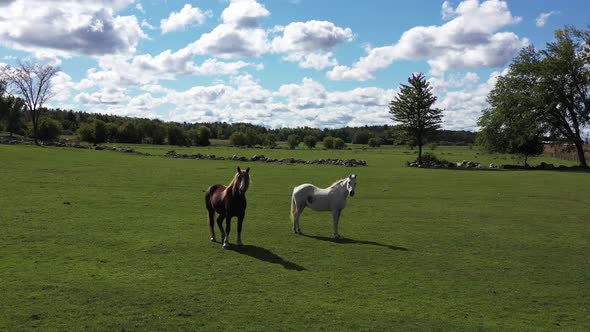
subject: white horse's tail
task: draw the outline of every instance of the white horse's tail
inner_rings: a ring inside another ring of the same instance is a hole
[[[291,220],[293,224],[294,222],[294,218],[297,211],[297,206],[295,200],[295,193],[292,194],[291,205]]]

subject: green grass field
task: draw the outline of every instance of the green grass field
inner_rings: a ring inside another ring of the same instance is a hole
[[[403,166],[406,160],[415,159],[414,152],[403,148],[357,149],[341,151],[236,149],[229,147],[185,148],[134,146],[139,150],[161,155],[168,150],[208,153],[222,156],[263,154],[274,158],[292,157],[311,159],[335,157],[365,159],[370,166],[362,168],[254,163],[238,163],[243,167],[251,167],[252,178],[243,235],[244,249],[228,250],[208,241],[203,192],[210,184],[230,182],[238,162],[225,161],[185,160],[102,151],[0,145],[0,295],[0,330],[149,330],[245,330],[249,331],[304,330],[590,330],[590,211],[588,196],[590,173],[546,171],[475,171],[414,169]],[[300,223],[305,236],[292,234],[289,216],[291,188],[307,181],[323,187],[353,172],[358,174],[357,196],[350,198],[340,222],[341,242],[331,241],[331,214],[306,211]],[[441,147],[435,151],[438,156],[453,161],[470,160],[498,164],[517,163],[506,156],[491,156],[463,147]],[[544,158],[555,165],[572,163]],[[231,240],[235,243],[236,227],[232,228]]]

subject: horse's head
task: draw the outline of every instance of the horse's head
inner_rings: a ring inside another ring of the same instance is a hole
[[[355,192],[356,180],[357,176],[355,174],[351,174],[346,181],[346,187],[348,192],[351,197],[354,196]]]
[[[250,180],[249,173],[249,167],[244,171],[241,170],[239,166],[237,168],[236,180],[236,184],[235,185],[237,186],[236,191],[240,194],[245,194],[249,187]]]

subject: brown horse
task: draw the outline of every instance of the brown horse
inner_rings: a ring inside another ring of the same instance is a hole
[[[217,184],[210,186],[205,195],[205,201],[208,212],[209,220],[209,231],[210,241],[215,242],[216,240],[214,228],[214,221],[215,211],[219,214],[217,221],[218,226],[220,230],[223,243],[223,248],[230,248],[229,237],[231,226],[231,217],[238,217],[238,229],[237,242],[239,246],[243,245],[241,238],[242,225],[247,205],[245,194],[248,189],[250,180],[249,173],[249,167],[243,172],[238,165],[236,174],[228,186]],[[224,232],[223,225],[224,218],[226,221],[226,227]]]

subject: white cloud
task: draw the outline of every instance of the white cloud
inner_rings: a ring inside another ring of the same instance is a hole
[[[188,25],[194,24],[198,25],[202,25],[205,21],[207,16],[211,16],[211,11],[203,12],[199,7],[194,7],[190,4],[185,4],[180,12],[172,12],[169,17],[161,20],[160,25],[163,34],[178,30],[184,29]]]
[[[41,1],[37,0],[14,0],[3,7],[0,13],[0,42],[6,46],[48,56],[96,55],[113,54],[134,54],[139,41],[147,37],[141,29],[135,16],[117,16],[116,12],[129,6],[134,0],[105,0],[100,2],[88,0]]]
[[[198,54],[206,54],[224,58],[249,57],[257,57],[268,51],[269,47],[267,33],[261,26],[263,19],[271,14],[265,7],[254,0],[235,0],[223,11],[221,16],[223,23],[214,28],[211,32],[205,33],[195,42],[188,46]]]
[[[455,15],[455,11],[450,2],[448,1],[444,1],[442,5],[441,12],[442,18],[445,20],[447,20],[451,18]]]
[[[458,83],[454,78],[449,82],[443,83],[444,88],[439,88],[437,92],[439,98],[434,106],[440,108],[444,109],[443,116],[443,126],[445,129],[462,130],[477,130],[477,121],[481,115],[481,111],[489,106],[487,102],[487,97],[489,93],[494,87],[497,81],[498,77],[507,73],[507,69],[500,71],[495,71],[491,73],[486,81],[480,83],[475,81],[475,75],[467,73]],[[459,89],[450,91],[446,89],[456,87],[462,87]]]
[[[544,12],[539,15],[536,19],[535,22],[537,27],[541,27],[545,26],[546,23],[550,16],[557,14],[557,12],[553,11],[549,11],[551,12]]]
[[[520,22],[522,18],[512,16],[505,1],[497,0],[489,0],[481,3],[477,0],[464,0],[452,12],[455,18],[440,26],[421,26],[415,27],[403,33],[399,41],[392,45],[368,49],[367,54],[351,66],[337,66],[327,73],[327,77],[333,80],[358,80],[363,81],[374,78],[374,73],[387,67],[397,60],[415,60],[426,59],[431,67],[431,74],[441,75],[448,70],[464,68],[485,67],[499,67],[504,65],[524,46],[528,45],[528,40],[520,38],[512,32],[496,32],[500,29],[508,25]]]
[[[262,19],[270,15],[270,12],[261,4],[254,0],[233,0],[227,8],[222,13],[221,18],[225,24],[231,24],[238,28],[256,28],[260,27],[262,23]]]
[[[336,60],[332,58],[332,50],[338,45],[353,40],[353,34],[351,29],[338,27],[334,23],[326,21],[317,21],[313,20],[305,22],[294,22],[289,24],[285,27],[276,27],[271,31],[276,32],[283,31],[282,36],[275,37],[272,41],[272,51],[279,53],[287,53],[284,60],[299,62],[301,68],[312,68],[320,70],[337,64]]]
[[[150,30],[154,30],[157,28],[155,27],[149,23],[146,19],[143,19],[141,23],[141,27],[142,27],[146,28]]]
[[[140,12],[145,14],[145,10],[142,4],[141,3],[137,3],[135,7],[139,12],[140,10]]]

